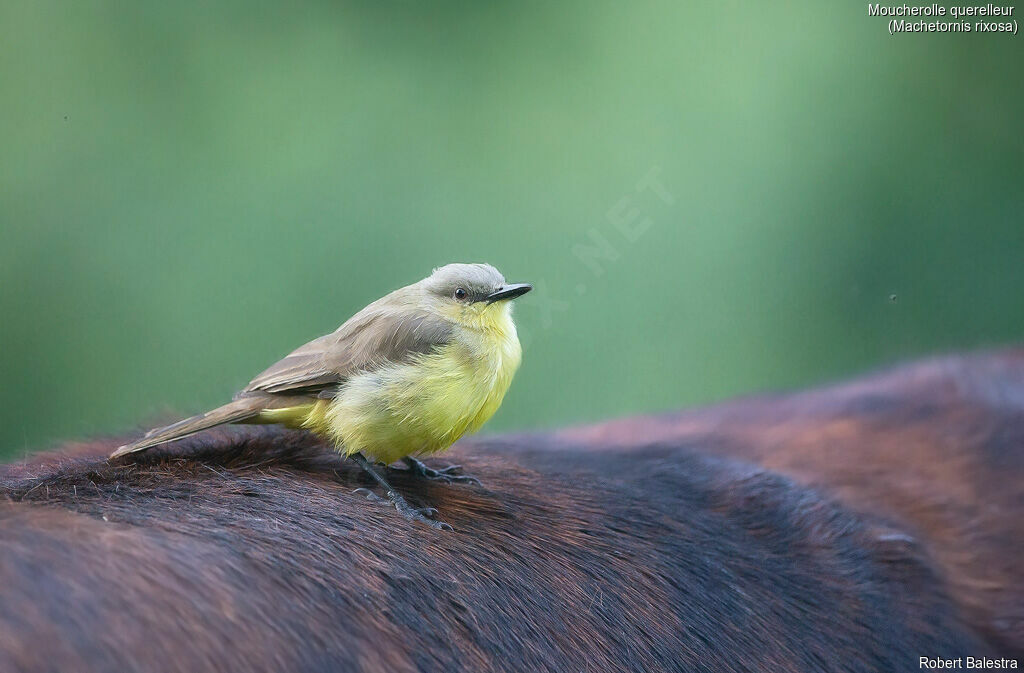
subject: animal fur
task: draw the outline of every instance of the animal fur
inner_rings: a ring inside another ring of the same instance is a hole
[[[103,458],[116,440],[74,445],[0,468],[0,665],[2,671],[777,671],[917,671],[919,656],[1019,656],[1022,643],[1021,488],[1024,422],[1024,353],[1003,353],[925,362],[834,388],[731,403],[712,408],[543,434],[483,438],[460,442],[448,456],[484,481],[486,488],[428,483],[394,471],[393,484],[415,502],[436,507],[455,533],[418,526],[350,491],[364,484],[358,470],[309,435],[270,427],[219,428],[144,454],[134,464],[108,464]]]

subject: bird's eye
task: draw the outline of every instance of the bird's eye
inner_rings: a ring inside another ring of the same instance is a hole
[[[464,288],[460,287],[454,291],[454,297],[458,300],[464,300],[468,295],[467,291]]]

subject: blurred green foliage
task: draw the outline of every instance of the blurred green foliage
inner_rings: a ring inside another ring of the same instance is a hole
[[[547,3],[4,2],[0,8],[0,148],[0,454],[12,458],[67,438],[128,431],[154,419],[218,405],[269,363],[308,339],[331,330],[365,303],[450,261],[489,261],[511,279],[539,285],[517,308],[525,349],[524,365],[490,430],[539,428],[707,402],[740,393],[810,384],[919,354],[1019,341],[1024,334],[1021,291],[1024,278],[1024,97],[1021,38],[995,34],[889,36],[883,20],[867,18],[864,4],[792,3],[565,2]],[[672,198],[635,187],[653,169]],[[596,264],[580,251],[598,240],[609,249]],[[609,220],[634,216],[626,235]]]

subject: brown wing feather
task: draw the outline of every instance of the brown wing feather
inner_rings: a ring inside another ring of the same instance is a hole
[[[223,424],[249,421],[266,409],[282,408],[294,405],[309,404],[312,400],[303,397],[270,395],[263,393],[252,393],[207,412],[179,421],[168,426],[152,429],[140,439],[120,447],[109,457],[114,458],[130,453],[138,452],[159,444],[184,438],[210,428]]]
[[[324,386],[340,382],[339,376],[326,368],[325,355],[336,343],[337,332],[317,338],[300,347],[268,368],[252,380],[242,392],[244,393],[258,391],[276,393],[301,388]]]
[[[416,354],[428,353],[451,339],[451,325],[444,319],[423,311],[405,307],[398,311],[380,306],[381,302],[375,302],[349,320],[334,332],[314,340],[300,347],[253,379],[240,395],[256,391],[275,393],[318,393],[320,397],[332,397],[337,386],[353,374],[360,371],[372,371],[389,362],[405,362]]]

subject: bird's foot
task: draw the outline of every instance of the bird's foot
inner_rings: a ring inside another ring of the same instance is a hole
[[[367,488],[357,488],[353,492],[364,496],[369,500],[373,502],[393,505],[400,514],[410,521],[418,521],[439,530],[453,531],[453,527],[442,521],[434,519],[438,512],[434,507],[416,508],[412,506],[398,493],[389,489],[386,497],[382,497]]]
[[[402,460],[408,465],[408,470],[414,475],[431,480],[437,480],[446,483],[468,483],[482,486],[482,482],[474,476],[457,474],[462,469],[460,465],[451,465],[440,470],[431,468],[426,465],[422,462],[412,457],[407,457]]]

